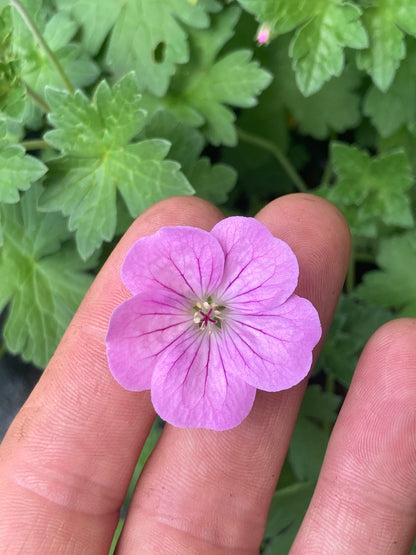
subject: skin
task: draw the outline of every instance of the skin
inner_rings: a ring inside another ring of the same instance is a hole
[[[0,544],[5,554],[102,554],[108,552],[126,490],[136,462],[155,415],[147,392],[136,393],[123,390],[108,372],[104,341],[109,318],[115,306],[130,296],[119,277],[119,268],[130,245],[141,236],[151,234],[164,225],[193,225],[209,230],[222,216],[215,207],[197,198],[171,198],[152,207],[131,226],[108,260],[86,296],[42,378],[12,424],[0,448]],[[362,355],[330,441],[316,491],[290,555],[408,554],[416,531],[416,321],[409,319],[392,321],[378,330],[368,343]],[[225,432],[165,427],[164,432],[139,481],[118,547],[118,554],[258,554],[266,523],[268,508],[283,464],[306,382],[288,390],[276,393],[258,392],[252,412],[239,427]],[[319,311],[325,335],[328,329],[345,278],[350,248],[349,229],[339,212],[325,200],[299,193],[277,199],[262,210],[257,217],[292,247],[300,263],[300,279],[297,293],[310,299]]]

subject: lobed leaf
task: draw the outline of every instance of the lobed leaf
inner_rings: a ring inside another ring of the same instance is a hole
[[[358,87],[361,81],[358,71],[349,63],[344,70],[342,76],[332,79],[317,92],[310,96],[306,97],[300,92],[296,82],[296,77],[289,58],[288,51],[290,37],[277,38],[266,50],[263,58],[265,66],[273,73],[274,79],[270,87],[262,97],[259,107],[254,109],[255,113],[265,109],[265,96],[269,104],[273,103],[276,110],[282,106],[290,111],[301,133],[320,139],[326,139],[332,131],[343,132],[356,126],[360,120],[360,98],[357,92]]]
[[[170,158],[180,163],[183,172],[195,191],[196,195],[216,204],[221,204],[227,201],[228,194],[235,184],[237,177],[236,171],[232,167],[225,164],[212,164],[207,157],[199,158],[204,146],[205,142],[200,132],[185,125],[167,111],[158,110],[147,123],[142,136],[148,138],[165,137],[172,145],[169,155]]]
[[[248,50],[233,51],[217,58],[218,53],[232,35],[240,13],[240,9],[231,7],[221,12],[213,21],[210,29],[192,33],[192,54],[190,62],[180,70],[173,81],[166,97],[162,99],[145,96],[145,106],[152,112],[162,107],[170,111],[186,124],[193,127],[200,127],[207,139],[214,145],[226,144],[233,147],[237,141],[235,126],[235,113],[227,106],[248,107],[256,105],[258,95],[270,84],[271,75],[260,67],[258,62],[252,60],[252,52]]]
[[[0,205],[0,214],[3,224],[4,241],[0,251],[0,312],[9,304],[9,309],[4,328],[4,338],[7,349],[14,353],[20,353],[24,360],[28,360],[41,367],[45,366],[55,349],[71,318],[92,280],[84,271],[95,265],[96,260],[90,260],[88,264],[83,263],[69,240],[70,235],[60,214],[42,214],[37,211],[37,203],[41,190],[40,185],[35,185],[23,195],[20,205]]]
[[[30,2],[25,0],[26,8],[42,33],[45,40],[63,69],[73,87],[83,87],[94,83],[98,76],[99,72],[98,66],[73,38],[77,32],[78,26],[66,13],[56,13],[51,15],[47,5],[37,1]],[[43,99],[46,87],[50,86],[58,88],[62,86],[61,78],[28,29],[17,12],[13,9],[13,49],[19,59],[20,67],[19,77],[26,83]],[[27,126],[35,128],[42,126],[41,111],[31,100],[27,99],[23,117]]]
[[[405,152],[401,150],[382,154],[372,158],[364,151],[346,144],[335,142],[331,144],[331,157],[338,180],[335,186],[326,191],[325,196],[340,207],[344,212],[354,232],[361,235],[374,236],[380,223],[390,226],[397,226],[405,228],[412,227],[414,222],[408,192],[413,183],[412,172],[408,161]]]
[[[37,181],[47,170],[46,166],[38,159],[25,154],[24,148],[18,145],[8,144],[0,147],[0,202],[11,203],[19,202],[19,190],[27,190],[33,182]]]
[[[383,137],[387,137],[399,130],[402,126],[406,126],[412,133],[416,132],[416,41],[410,39],[407,44],[407,55],[405,59],[398,70],[393,82],[385,92],[373,85],[366,96],[364,106],[364,113],[369,117],[379,133]]]
[[[359,297],[368,303],[397,310],[399,316],[406,317],[416,317],[416,282],[414,278],[416,270],[416,231],[412,230],[406,233],[381,240],[377,257],[377,263],[380,269],[366,273],[363,278],[363,283],[358,288],[357,293]]]
[[[331,327],[317,363],[318,368],[334,376],[339,383],[346,387],[350,385],[355,368],[363,348],[370,337],[378,328],[392,318],[392,314],[389,310],[376,305],[363,303],[349,295],[342,295],[339,302]]]
[[[359,49],[367,47],[367,36],[360,20],[361,11],[356,5],[346,2],[338,1],[326,2],[315,16],[298,30],[290,47],[290,53],[294,60],[294,67],[299,88],[304,95],[308,96],[320,90],[323,84],[333,76],[340,76],[344,68],[344,48],[349,47]]]
[[[368,72],[379,89],[384,92],[388,90],[393,80],[401,61],[406,56],[406,48],[404,40],[405,33],[416,36],[416,6],[413,0],[379,0],[364,10],[363,21],[368,33],[370,42],[368,50],[358,53],[357,58],[358,67]]]
[[[142,90],[148,90],[159,96],[165,93],[178,64],[185,64],[189,59],[189,49],[187,33],[184,24],[200,29],[209,26],[209,13],[216,11],[221,7],[215,0],[200,0],[196,3],[185,2],[181,0],[165,0],[161,2],[150,2],[146,0],[128,0],[121,2],[94,0],[58,0],[58,6],[70,12],[83,27],[83,42],[92,53],[96,54],[109,32],[110,36],[106,56],[107,65],[118,76],[132,70],[136,70],[137,82]]]
[[[59,210],[69,217],[69,229],[76,232],[76,242],[81,255],[85,260],[105,241],[111,240],[115,234],[117,217],[116,192],[120,192],[131,215],[135,217],[152,204],[166,197],[181,194],[192,194],[194,191],[180,170],[176,162],[164,160],[171,145],[165,140],[156,139],[129,143],[131,139],[141,131],[144,123],[145,112],[139,108],[140,100],[134,74],[129,73],[111,88],[104,82],[100,82],[91,104],[79,90],[73,97],[65,92],[52,89],[47,90],[47,98],[52,110],[49,118],[55,129],[46,133],[45,138],[50,144],[61,151],[61,156],[49,162],[50,171],[45,182],[46,188],[41,200],[43,210],[54,211]]]
[[[320,90],[325,82],[334,76],[340,76],[344,67],[344,48],[349,47],[357,49],[367,48],[368,44],[367,34],[361,22],[361,9],[354,3],[341,0],[306,0],[302,2],[294,2],[287,0],[238,0],[241,5],[256,16],[257,20],[269,28],[272,37],[297,29],[290,45],[290,54],[292,58],[298,86],[303,95],[308,96],[313,94]]]

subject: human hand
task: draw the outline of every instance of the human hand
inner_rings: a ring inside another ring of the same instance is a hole
[[[104,340],[112,309],[130,295],[119,279],[119,268],[130,245],[141,236],[150,234],[163,225],[191,225],[209,229],[222,217],[214,207],[196,198],[175,198],[154,206],[136,221],[117,246],[92,286],[40,381],[12,425],[0,448],[0,552],[9,554],[107,553],[133,469],[155,416],[148,391],[134,394],[120,387],[108,371]],[[416,522],[416,322],[401,320],[385,325],[370,340],[360,360],[352,384],[331,437],[318,485],[291,554],[405,554],[411,549]],[[259,391],[252,411],[239,427],[223,432],[200,429],[180,429],[167,425],[135,491],[119,546],[119,553],[248,554],[259,552],[269,506],[284,459],[306,382],[278,394]],[[288,242],[297,256],[300,266],[299,294],[311,300],[320,313],[324,334],[328,330],[349,261],[349,232],[340,214],[324,200],[308,195],[289,195],[270,204],[257,215],[275,235]]]

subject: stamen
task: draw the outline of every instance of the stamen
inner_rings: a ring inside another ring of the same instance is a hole
[[[221,328],[222,320],[224,320],[224,316],[222,316],[222,310],[226,307],[220,306],[209,297],[208,300],[202,302],[198,301],[194,306],[194,311],[193,322],[198,325],[201,330],[207,330],[210,335],[215,327]]]

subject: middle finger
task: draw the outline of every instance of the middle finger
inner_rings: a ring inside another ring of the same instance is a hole
[[[162,549],[182,553],[228,552],[248,553],[257,552],[262,538],[270,502],[286,453],[305,386],[303,382],[294,388],[276,393],[258,392],[254,406],[249,416],[240,426],[225,432],[197,429],[183,430],[167,425],[157,447],[142,475],[130,506],[129,513],[119,546],[120,552],[130,553],[140,548],[142,552],[158,552]],[[297,292],[311,300],[319,311],[324,333],[328,328],[343,282],[349,258],[349,231],[339,212],[325,201],[308,195],[291,195],[274,201],[258,215],[258,219],[267,225],[275,235],[287,241],[297,255],[300,267],[300,279]]]

